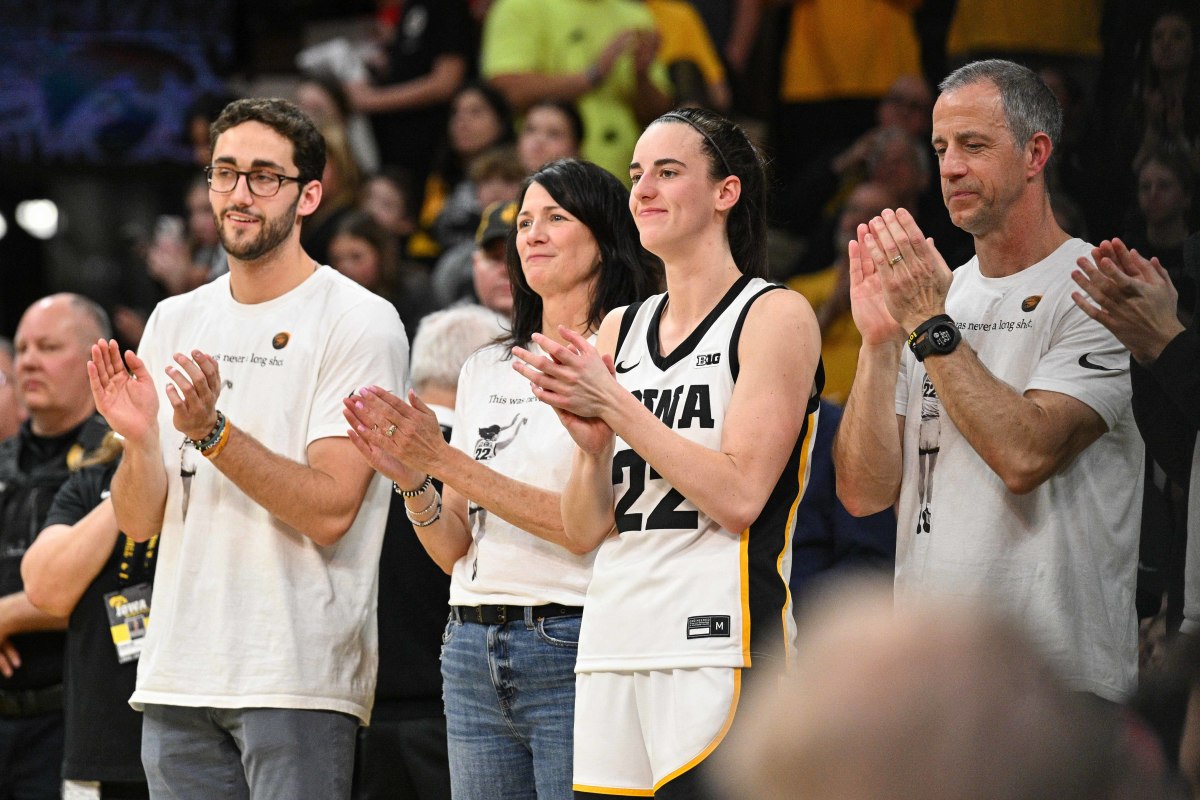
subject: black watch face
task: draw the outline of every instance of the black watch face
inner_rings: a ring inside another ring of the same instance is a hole
[[[953,344],[954,334],[954,330],[950,325],[943,324],[933,327],[928,333],[929,340],[935,350],[946,350]]]

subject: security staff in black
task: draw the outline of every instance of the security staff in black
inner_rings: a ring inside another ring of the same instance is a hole
[[[0,644],[7,674],[0,674],[0,798],[59,798],[64,733],[63,722],[63,672],[66,619],[59,621],[57,629],[9,635],[9,630],[0,630]],[[76,469],[103,461],[110,445],[108,425],[96,414],[66,433],[55,436],[38,436],[27,420],[16,435],[0,443],[0,603],[24,601],[20,565],[23,555],[40,530],[58,489]]]

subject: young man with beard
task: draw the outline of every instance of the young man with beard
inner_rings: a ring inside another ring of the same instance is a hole
[[[375,612],[377,568],[390,487],[364,463],[346,437],[340,400],[358,387],[383,381],[400,391],[406,382],[407,338],[391,304],[307,256],[299,244],[301,223],[321,202],[324,141],[307,117],[287,101],[251,99],[232,102],[212,126],[213,162],[207,169],[212,205],[231,272],[188,294],[166,299],[150,316],[139,352],[122,355],[112,340],[93,346],[89,372],[98,409],[125,438],[125,456],[111,483],[113,504],[121,530],[136,541],[161,533],[154,597],[154,625],[150,625],[131,703],[144,711],[142,756],[153,797],[349,798],[356,728],[369,721],[377,663]],[[165,404],[155,383],[166,372]]]

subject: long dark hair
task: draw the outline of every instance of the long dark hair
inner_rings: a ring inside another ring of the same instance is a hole
[[[701,148],[709,162],[709,177],[716,182],[734,174],[741,181],[741,193],[738,201],[726,217],[727,236],[734,261],[742,273],[754,277],[766,277],[768,272],[767,237],[767,163],[762,151],[753,143],[741,127],[717,113],[703,108],[690,107],[669,111],[650,124],[672,123],[688,125],[701,134]]]
[[[590,329],[596,330],[609,310],[641,300],[659,290],[662,277],[662,261],[641,246],[639,236],[628,208],[628,192],[615,176],[592,163],[576,159],[560,159],[545,165],[524,181],[518,202],[520,206],[530,185],[537,183],[565,210],[586,226],[597,243],[600,258],[587,312],[587,322]],[[543,301],[529,286],[524,276],[516,246],[515,228],[506,239],[506,261],[513,292],[512,331],[504,341],[507,346],[527,346],[533,333],[542,331]]]

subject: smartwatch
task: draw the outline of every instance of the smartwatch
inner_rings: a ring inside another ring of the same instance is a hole
[[[941,314],[933,317],[918,326],[908,337],[908,344],[917,360],[922,362],[928,355],[945,355],[953,352],[961,341],[961,335],[955,323],[949,315]]]

